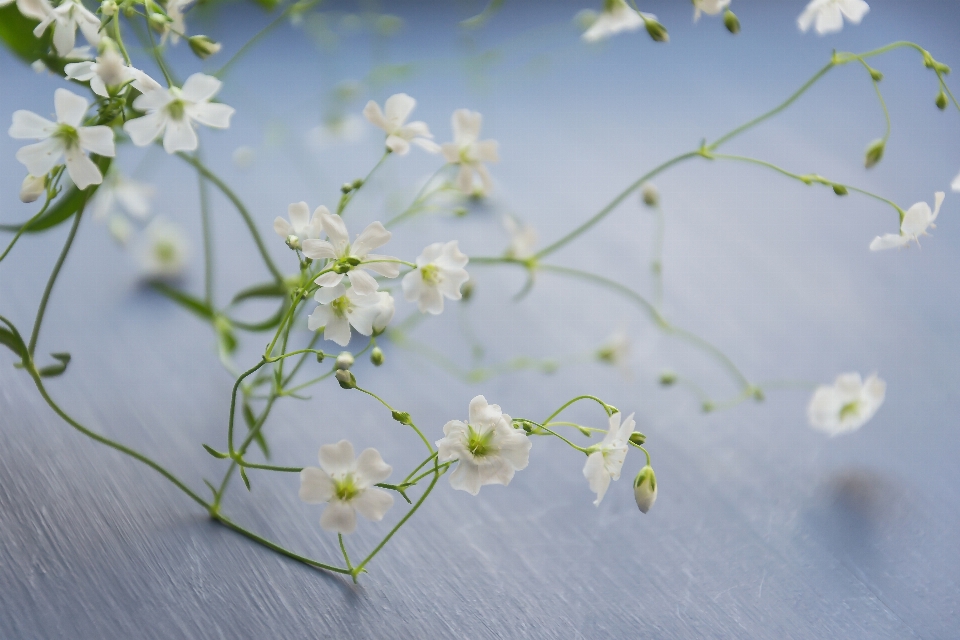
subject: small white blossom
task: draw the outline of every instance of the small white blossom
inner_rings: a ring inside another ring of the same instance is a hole
[[[164,43],[169,39],[172,44],[178,44],[181,34],[186,35],[185,15],[186,11],[196,0],[167,0],[165,4],[165,10],[170,22],[165,24],[161,38],[161,42]]]
[[[376,334],[382,333],[386,328],[392,319],[395,313],[395,301],[390,293],[379,290],[376,294],[378,298],[377,307],[378,313],[372,324],[373,329]]]
[[[226,104],[209,102],[220,90],[222,83],[217,78],[197,72],[188,78],[182,88],[172,87],[168,89],[159,88],[148,91],[134,101],[133,106],[137,111],[147,112],[144,116],[127,121],[123,127],[136,146],[147,146],[162,134],[164,149],[171,154],[181,151],[194,151],[198,145],[198,137],[193,123],[215,128],[226,129],[235,110]]]
[[[483,162],[499,162],[498,142],[494,140],[478,140],[482,124],[482,114],[465,109],[458,109],[453,113],[452,122],[454,141],[441,145],[442,154],[448,163],[460,165],[457,181],[458,188],[465,194],[472,194],[474,187],[474,173],[478,174],[481,179],[483,192],[489,192],[492,188],[492,180]]]
[[[489,405],[484,396],[478,395],[470,401],[468,422],[453,420],[446,423],[443,428],[445,437],[435,443],[438,449],[438,461],[443,462],[459,460],[457,467],[449,478],[452,488],[466,491],[476,496],[482,485],[497,484],[508,485],[517,470],[522,470],[527,466],[532,443],[523,431],[513,428],[511,417],[503,413],[499,405]]]
[[[625,373],[629,372],[627,364],[631,348],[631,342],[626,332],[622,330],[617,330],[610,336],[606,342],[597,352],[597,356],[600,361],[619,367]]]
[[[431,153],[440,152],[440,147],[432,141],[433,137],[426,123],[419,121],[412,122],[407,124],[406,120],[416,105],[416,100],[404,93],[399,93],[388,98],[385,104],[385,114],[374,100],[368,102],[363,111],[364,115],[370,123],[385,131],[387,135],[386,142],[386,147],[399,155],[406,155],[409,151],[411,142]]]
[[[140,249],[139,256],[143,271],[148,278],[172,279],[180,276],[186,267],[188,255],[186,238],[179,226],[174,223],[163,218],[155,218],[145,230],[146,241]]]
[[[136,89],[142,93],[161,88],[159,84],[142,71],[125,65],[121,56],[114,49],[108,49],[94,61],[85,61],[66,64],[64,70],[67,78],[83,82],[89,82],[91,90],[96,94],[105,97],[109,97],[108,87],[117,87],[129,82]]]
[[[38,38],[53,24],[53,43],[58,55],[63,57],[74,48],[76,40],[76,29],[80,29],[86,39],[91,45],[96,46],[100,43],[100,21],[95,14],[86,9],[80,0],[63,0],[60,5],[55,8],[51,8],[49,3],[36,1],[25,4],[38,11],[42,10],[44,14],[34,31],[34,35]],[[21,12],[27,15],[21,6]]]
[[[114,214],[110,217],[107,223],[108,230],[111,236],[119,245],[124,246],[128,243],[134,231],[133,227],[127,218],[123,216]]]
[[[146,219],[150,212],[150,200],[155,196],[155,190],[152,185],[131,179],[124,176],[117,171],[110,171],[91,204],[94,219],[103,220],[113,213],[118,205],[124,209],[130,216],[140,220]]]
[[[351,324],[361,335],[368,336],[373,333],[373,323],[381,315],[380,298],[375,292],[361,296],[353,287],[348,289],[342,284],[318,289],[313,298],[320,304],[308,318],[308,327],[312,332],[324,327],[324,339],[333,341],[341,346],[347,346],[351,338]]]
[[[591,490],[598,494],[594,504],[599,505],[605,494],[611,481],[619,479],[627,451],[629,439],[635,425],[632,413],[621,423],[621,416],[620,412],[612,414],[609,418],[608,432],[600,443],[591,448],[596,450],[589,454],[582,473],[588,481]]]
[[[468,257],[459,250],[457,240],[444,243],[434,243],[426,247],[416,260],[417,268],[403,277],[402,284],[405,299],[409,301],[417,301],[421,313],[441,314],[444,307],[443,297],[455,300],[461,299],[461,287],[470,277],[464,268],[468,262]]]
[[[251,167],[256,160],[256,151],[250,146],[243,145],[236,148],[231,156],[234,165],[241,169],[247,169]]]
[[[82,189],[102,182],[102,174],[97,166],[83,151],[87,151],[103,156],[115,156],[114,133],[109,127],[100,125],[87,127],[81,126],[89,104],[85,99],[63,88],[55,90],[54,99],[57,122],[52,122],[30,111],[19,110],[14,113],[9,135],[17,139],[37,139],[42,141],[21,148],[16,155],[17,160],[24,164],[31,175],[43,176],[59,164],[61,157],[65,157],[67,171],[77,188]]]
[[[19,194],[20,200],[24,203],[30,203],[34,202],[46,192],[46,176],[35,176],[28,174],[23,180]]]
[[[370,521],[380,521],[393,504],[394,499],[388,492],[375,486],[388,478],[392,472],[392,467],[384,462],[379,452],[372,448],[365,449],[355,459],[353,445],[348,440],[341,440],[338,444],[320,446],[319,455],[320,468],[306,467],[300,473],[299,499],[309,504],[328,503],[320,517],[320,526],[325,530],[345,534],[353,533],[356,528],[356,515],[357,511]]]
[[[885,382],[873,374],[864,383],[857,372],[839,375],[832,386],[821,385],[817,388],[810,401],[807,412],[810,425],[832,436],[856,430],[872,418],[884,401],[886,387]]]
[[[693,0],[694,10],[694,21],[698,21],[703,13],[710,15],[717,15],[729,7],[731,0]]]
[[[503,223],[510,237],[510,243],[506,252],[507,257],[523,260],[534,255],[538,237],[536,229],[532,225],[524,224],[519,222],[511,216],[504,216]]]
[[[927,228],[936,228],[934,224],[945,196],[944,192],[936,192],[933,212],[926,202],[919,202],[910,207],[905,213],[901,222],[900,234],[887,234],[875,237],[869,248],[873,251],[906,246],[912,241],[919,243],[919,235],[926,235]]]
[[[625,0],[605,0],[603,9],[592,24],[582,35],[583,40],[589,42],[597,42],[624,31],[634,31],[645,25],[644,16],[648,18],[653,17],[649,14],[641,14],[627,4]]]
[[[636,504],[642,513],[647,513],[653,506],[656,500],[658,488],[654,471],[651,466],[645,465],[640,471],[636,477],[634,483],[634,489]]]
[[[339,286],[345,274],[358,294],[367,295],[374,293],[380,285],[366,270],[372,271],[387,278],[396,278],[399,274],[400,265],[397,258],[391,256],[369,253],[373,250],[387,243],[392,235],[379,221],[368,224],[351,245],[348,231],[341,217],[332,214],[322,205],[313,215],[318,216],[328,240],[312,239],[302,242],[304,255],[313,259],[326,259],[335,261],[336,270],[327,272],[316,279],[315,283],[323,287]]]
[[[276,217],[273,226],[276,233],[293,249],[302,248],[303,241],[309,239],[319,239],[323,231],[320,217],[320,213],[328,210],[322,206],[317,208],[311,217],[307,202],[299,202],[288,205],[288,211],[289,221],[280,216]]]
[[[812,24],[819,35],[842,31],[844,17],[853,24],[859,24],[869,10],[869,5],[863,0],[812,0],[798,18],[797,23],[802,32],[807,32]]]

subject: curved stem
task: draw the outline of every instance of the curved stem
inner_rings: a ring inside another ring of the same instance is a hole
[[[41,217],[47,210],[53,199],[52,194],[48,192],[46,200],[43,206],[39,211],[22,225],[18,229],[6,248],[0,256],[0,261],[2,261],[10,252],[19,239],[35,221]]]
[[[601,405],[609,417],[610,413],[609,409],[612,407],[597,397],[590,395],[580,395],[570,400],[565,403],[544,420],[544,424],[549,424],[553,418],[554,418],[567,408],[577,402],[583,400],[591,400],[596,402]]]
[[[415,431],[430,452],[434,452],[433,446],[417,426],[410,420],[407,424]],[[385,407],[393,413],[397,411],[389,404],[376,394],[358,386],[355,389],[374,398],[380,402]]]
[[[349,193],[343,194],[337,208],[337,215],[342,216],[347,207],[355,196],[367,183],[378,169],[392,153],[388,148],[377,163],[369,172],[357,188],[351,190]]]
[[[310,566],[341,574],[351,575],[351,571],[346,569],[323,563],[295,553],[265,538],[242,527],[218,512],[212,516],[216,521],[233,530],[270,549],[290,558]]]

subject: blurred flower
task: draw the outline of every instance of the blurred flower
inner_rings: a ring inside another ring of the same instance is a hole
[[[951,184],[951,189],[956,192],[960,192],[960,174],[957,175],[957,176]]]
[[[503,223],[510,237],[510,243],[506,252],[507,257],[523,260],[534,255],[538,237],[536,229],[532,225],[524,224],[519,222],[511,216],[504,216]]]
[[[223,85],[217,78],[197,72],[188,78],[182,88],[156,89],[148,91],[133,101],[133,107],[139,111],[147,112],[145,116],[126,121],[124,128],[136,146],[147,146],[163,133],[163,148],[170,154],[180,151],[194,151],[198,145],[198,138],[194,126],[194,122],[211,127],[224,129],[229,127],[231,117],[236,110],[226,104],[210,102]]]
[[[634,491],[636,503],[642,513],[647,513],[653,506],[657,497],[657,484],[654,469],[650,466],[646,465],[640,471],[636,477],[634,483]]]
[[[491,178],[483,162],[499,162],[498,143],[494,140],[478,140],[482,123],[482,114],[464,109],[458,109],[453,113],[452,122],[455,141],[441,145],[442,154],[448,163],[461,165],[457,181],[458,188],[464,193],[469,194],[473,192],[474,172],[480,175],[484,192],[489,192],[492,188]]]
[[[167,0],[165,4],[165,11],[170,21],[164,25],[164,29],[161,38],[162,43],[169,39],[172,44],[176,44],[180,41],[180,36],[186,34],[185,16],[185,12],[195,0]]]
[[[645,25],[645,21],[639,12],[628,6],[625,0],[604,0],[603,9],[592,24],[582,35],[583,40],[589,42],[596,42],[614,35],[623,31],[634,31]]]
[[[464,268],[468,262],[468,257],[459,250],[457,240],[444,243],[434,243],[426,247],[416,260],[417,268],[407,274],[401,281],[405,299],[409,301],[417,301],[421,313],[439,314],[444,310],[443,296],[456,301],[461,298],[460,288],[470,277]]]
[[[120,205],[129,215],[143,221],[150,213],[150,200],[155,194],[155,189],[152,185],[124,177],[119,171],[110,171],[103,184],[97,191],[91,204],[94,219],[103,220],[115,211],[116,206]]]
[[[367,295],[374,293],[379,285],[366,269],[388,278],[398,277],[400,265],[397,258],[369,252],[387,243],[392,235],[379,221],[368,224],[351,245],[346,227],[341,217],[332,215],[325,207],[319,207],[314,216],[319,216],[322,227],[328,236],[328,240],[312,239],[303,241],[303,254],[311,259],[327,259],[336,261],[336,269],[319,276],[314,282],[322,287],[332,287],[340,284],[345,273],[358,294]]]
[[[798,18],[797,23],[802,32],[806,32],[813,24],[816,32],[820,35],[841,31],[843,27],[843,19],[844,15],[852,24],[858,24],[869,10],[869,5],[863,0],[812,0]]]
[[[588,481],[591,490],[598,494],[594,504],[599,505],[605,494],[611,481],[619,479],[627,451],[629,439],[635,425],[634,414],[630,414],[621,424],[622,416],[620,412],[612,414],[609,418],[608,432],[600,443],[591,447],[592,451],[589,455],[583,469],[583,475]]]
[[[511,417],[503,413],[499,405],[489,405],[484,396],[478,395],[470,401],[468,423],[453,419],[443,426],[444,438],[436,442],[439,463],[460,460],[450,478],[452,488],[466,491],[473,495],[477,495],[482,485],[497,484],[508,485],[517,470],[523,470],[527,465],[532,444],[527,435],[521,431],[513,428]]]
[[[357,142],[363,138],[367,127],[363,118],[355,114],[350,114],[334,118],[310,130],[307,135],[307,143],[315,151],[320,151],[330,146],[343,143],[350,144]]]
[[[36,176],[28,174],[23,180],[19,194],[20,200],[24,203],[31,203],[37,200],[40,196],[44,194],[46,189],[46,176]]]
[[[408,117],[416,105],[416,100],[404,93],[399,93],[388,98],[385,104],[385,115],[378,104],[372,100],[368,102],[363,111],[364,115],[370,123],[384,130],[387,134],[386,147],[399,155],[408,154],[411,142],[431,153],[440,152],[440,147],[430,139],[434,138],[425,122],[417,121],[405,124]]]
[[[16,0],[17,7],[21,14],[29,18],[40,21],[44,20],[52,8],[47,0]],[[4,6],[13,3],[15,0],[0,0],[0,6]]]
[[[174,223],[160,217],[154,219],[145,231],[146,241],[142,246],[139,253],[142,268],[148,278],[172,279],[181,275],[186,266],[188,254],[187,249],[187,240],[180,227]]]
[[[55,91],[54,98],[57,122],[52,122],[30,111],[19,110],[14,113],[9,135],[16,139],[37,139],[42,141],[22,148],[16,154],[17,160],[24,164],[31,175],[44,176],[59,163],[61,157],[65,157],[67,171],[77,188],[84,189],[93,184],[101,184],[103,177],[97,165],[82,152],[87,151],[103,156],[115,156],[114,133],[108,126],[80,127],[87,110],[88,103],[85,99],[61,87]]]
[[[935,228],[934,222],[938,215],[942,203],[945,197],[944,192],[935,192],[935,208],[932,212],[927,202],[919,202],[910,207],[905,213],[901,221],[900,234],[887,234],[875,237],[870,246],[871,251],[907,246],[911,240],[919,243],[918,236],[926,235],[927,228]]]
[[[631,343],[629,338],[625,331],[621,330],[617,330],[610,336],[606,342],[596,353],[597,358],[602,362],[619,367],[623,373],[628,374],[629,370],[627,366],[627,361],[630,353]]]
[[[810,425],[833,436],[858,429],[872,417],[883,403],[885,396],[885,382],[873,374],[863,383],[858,372],[839,375],[832,386],[821,385],[817,388],[810,401],[807,411]]]
[[[233,151],[231,158],[235,166],[241,169],[246,169],[253,165],[256,159],[256,152],[251,146],[239,146]]]
[[[124,65],[121,57],[114,49],[108,49],[94,61],[85,61],[66,64],[64,70],[67,78],[81,82],[89,82],[91,90],[96,94],[103,97],[109,97],[108,87],[115,87],[130,82],[134,88],[143,93],[152,90],[162,88],[158,83],[141,70]]]
[[[694,10],[694,21],[698,21],[703,13],[710,15],[717,15],[730,6],[732,0],[693,0]]]
[[[96,46],[100,43],[100,20],[91,12],[83,6],[81,0],[63,0],[60,5],[54,8],[45,0],[31,0],[22,3],[18,0],[18,7],[25,16],[33,17],[42,12],[42,17],[33,32],[36,37],[40,38],[47,28],[53,25],[53,44],[59,56],[63,57],[74,48],[76,39],[76,31],[78,26],[85,38],[91,45]],[[24,7],[29,7],[30,14],[24,11]]]
[[[392,472],[392,467],[384,462],[379,452],[372,448],[365,449],[355,460],[352,444],[345,439],[334,445],[323,445],[319,451],[320,468],[307,467],[300,471],[300,499],[309,504],[328,503],[320,517],[320,526],[325,530],[347,535],[355,531],[357,511],[370,521],[380,521],[393,504],[393,497],[387,492],[374,486],[388,478]]]
[[[317,290],[314,297],[320,304],[308,318],[308,327],[312,332],[324,327],[324,339],[333,341],[341,346],[347,346],[351,338],[351,324],[361,335],[368,336],[373,333],[373,323],[381,314],[380,300],[376,293],[361,295],[353,288],[348,289],[342,284],[330,287],[324,287]]]
[[[311,218],[307,202],[299,202],[288,205],[289,222],[280,216],[276,217],[273,226],[275,231],[287,244],[292,249],[300,249],[304,240],[311,239],[317,239],[321,236],[323,231],[320,218],[320,213],[328,210],[322,206],[317,208]]]

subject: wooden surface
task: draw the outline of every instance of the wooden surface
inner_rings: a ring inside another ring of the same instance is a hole
[[[587,353],[620,326],[634,338],[629,374],[594,363],[566,366],[553,376],[519,372],[474,385],[454,381],[423,357],[386,345],[386,366],[357,365],[357,378],[415,418],[433,440],[478,392],[513,415],[540,419],[573,394],[596,393],[639,418],[661,483],[658,503],[645,517],[634,506],[630,482],[642,462],[634,453],[598,508],[581,474],[582,457],[554,441],[536,440],[529,467],[508,487],[485,487],[477,498],[450,489],[446,479],[355,585],[283,558],[219,526],[154,472],[75,433],[52,413],[7,352],[0,352],[0,638],[885,638],[957,638],[960,627],[960,528],[958,300],[960,194],[949,194],[934,233],[920,249],[871,255],[869,240],[896,227],[896,214],[862,197],[843,198],[751,168],[702,162],[682,166],[658,180],[668,220],[665,262],[667,315],[718,344],[755,380],[794,379],[827,382],[843,370],[878,371],[889,383],[886,403],[873,421],[853,435],[828,440],[805,425],[806,391],[769,391],[767,401],[704,416],[694,395],[655,385],[661,368],[677,369],[722,399],[735,390],[710,358],[658,334],[634,306],[578,283],[542,274],[531,296],[512,304],[522,276],[509,270],[474,267],[478,296],[466,310],[453,306],[417,333],[468,367],[471,351],[460,330],[465,318],[486,346],[483,362]],[[534,223],[547,243],[592,213],[644,170],[775,105],[825,62],[832,47],[861,51],[901,37],[922,41],[939,59],[960,69],[956,8],[950,3],[877,3],[862,25],[826,39],[797,35],[792,21],[801,7],[737,6],[745,32],[731,40],[714,19],[690,26],[688,8],[653,7],[672,30],[669,50],[628,35],[595,52],[573,45],[565,23],[580,5],[564,6],[545,16],[517,4],[478,38],[479,51],[541,22],[559,25],[541,41],[515,46],[480,82],[466,81],[460,64],[427,68],[370,96],[407,91],[442,142],[451,110],[468,105],[485,113],[485,132],[501,141],[502,163],[495,168],[499,202]],[[52,396],[83,423],[160,459],[199,491],[225,467],[199,447],[224,445],[231,378],[218,364],[208,328],[137,285],[133,261],[111,243],[103,227],[87,219],[53,296],[38,352],[71,351],[68,374],[48,383]],[[317,123],[319,99],[337,80],[362,76],[368,68],[344,51],[319,53],[298,32],[284,29],[239,69],[222,96],[239,111],[231,132],[204,138],[209,160],[247,199],[264,234],[289,201],[335,202],[337,184],[365,173],[379,155],[374,131],[354,148],[309,149],[302,134]],[[868,81],[854,68],[838,71],[783,117],[728,149],[862,185],[908,205],[945,189],[960,167],[960,116],[934,110],[935,82],[916,57],[903,53],[876,61],[895,124],[887,158],[870,174],[861,169],[861,150],[884,126]],[[314,389],[311,402],[279,402],[267,429],[276,464],[314,465],[318,446],[347,437],[359,448],[377,445],[399,478],[422,458],[418,442],[372,400],[327,383]],[[336,540],[318,529],[319,509],[297,500],[297,477],[253,472],[250,495],[236,482],[224,508],[234,519],[308,555],[336,562]],[[634,199],[557,258],[650,292],[648,265],[653,218]],[[25,240],[0,267],[0,311],[27,330],[65,231]],[[160,154],[150,155],[138,175],[160,186],[157,208],[192,232],[194,258],[185,287],[203,290],[195,180],[183,164]],[[490,211],[459,220],[434,218],[398,230],[390,251],[410,258],[427,242],[457,237],[472,256],[501,252],[505,237]],[[219,300],[264,274],[229,202],[215,199]],[[401,6],[408,28],[388,52],[393,62],[466,54],[453,33],[454,9],[428,15]],[[355,226],[393,212],[437,161],[415,151],[386,168],[350,215]],[[0,94],[2,117],[21,107],[46,114],[56,79],[37,77],[2,54],[1,79],[30,89]],[[12,157],[19,144],[0,138],[0,219],[11,222],[30,214],[14,197],[23,172]],[[386,525],[363,522],[348,542],[356,555],[375,544]],[[230,152],[240,143],[257,147],[257,162],[245,173],[229,165]],[[306,50],[321,58],[323,68],[286,69],[286,56]],[[246,338],[238,363],[249,366],[265,338]],[[600,427],[602,416],[585,406],[570,415]],[[286,136],[272,144],[262,132],[279,121]],[[270,236],[275,257],[293,268],[283,245]],[[233,25],[243,31],[262,17],[250,13]],[[143,155],[125,150],[129,167]]]

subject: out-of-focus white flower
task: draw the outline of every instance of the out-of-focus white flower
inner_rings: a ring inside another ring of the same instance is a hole
[[[372,324],[373,329],[376,334],[382,333],[386,328],[392,319],[395,313],[395,301],[390,293],[379,290],[376,294],[378,298],[377,309],[378,307],[378,313]]]
[[[405,300],[417,301],[420,313],[440,314],[443,310],[445,297],[454,300],[461,299],[460,287],[470,278],[465,268],[469,258],[459,250],[457,240],[444,243],[434,243],[426,247],[416,260],[417,268],[403,277],[402,284]]]
[[[23,5],[31,6],[31,10],[43,11],[43,16],[34,31],[34,35],[38,38],[53,24],[53,43],[58,55],[64,56],[74,48],[76,39],[76,31],[78,27],[91,45],[96,46],[100,43],[100,20],[82,4],[81,0],[63,0],[60,5],[55,8],[50,8],[50,4],[34,0]],[[18,6],[23,14],[27,15],[18,1]]]
[[[873,251],[906,246],[912,241],[916,241],[919,245],[919,235],[926,235],[927,228],[935,228],[934,222],[938,215],[942,203],[945,197],[944,192],[936,192],[934,209],[932,212],[927,202],[919,202],[910,207],[905,213],[901,222],[900,234],[887,234],[875,237],[869,247]]]
[[[863,0],[812,0],[798,18],[797,23],[802,32],[807,32],[812,25],[819,35],[824,35],[830,33],[842,31],[844,17],[853,24],[859,24],[869,10],[869,5]]]
[[[235,166],[241,169],[246,169],[252,166],[256,159],[256,152],[252,147],[243,145],[236,148],[232,154],[231,158]]]
[[[91,90],[96,94],[105,97],[109,97],[108,87],[117,87],[129,82],[135,88],[142,93],[161,88],[158,83],[141,70],[125,65],[121,56],[114,49],[108,49],[94,61],[85,61],[66,64],[64,70],[67,78],[83,82],[89,82]]]
[[[503,412],[499,405],[489,405],[483,395],[478,395],[470,401],[468,422],[453,420],[446,423],[443,428],[445,437],[435,443],[438,449],[438,461],[443,462],[459,460],[457,467],[449,478],[452,488],[466,491],[476,496],[482,485],[497,484],[508,485],[517,470],[522,470],[527,466],[532,443],[524,432],[513,428],[511,417]]]
[[[603,362],[623,368],[626,367],[628,357],[630,353],[631,343],[628,335],[622,330],[617,330],[610,336],[606,342],[596,353],[598,359]]]
[[[159,217],[154,219],[145,231],[146,240],[140,249],[139,256],[143,271],[148,278],[172,279],[181,275],[186,266],[188,257],[187,239],[180,227],[171,221]]]
[[[656,500],[658,488],[654,471],[651,466],[645,465],[640,471],[636,477],[634,483],[634,491],[636,503],[642,513],[647,513],[653,506]]]
[[[316,291],[314,298],[320,304],[308,318],[308,327],[312,332],[324,327],[324,339],[333,341],[341,346],[347,346],[351,338],[351,324],[361,335],[368,336],[373,333],[373,323],[381,314],[380,299],[375,292],[363,296],[353,288],[348,289],[342,284],[329,287],[322,287]]]
[[[440,152],[440,147],[432,141],[433,137],[426,123],[419,121],[412,122],[407,124],[406,120],[416,105],[416,100],[404,93],[399,93],[388,98],[385,104],[385,114],[374,100],[369,101],[362,112],[369,122],[385,131],[387,135],[386,142],[386,147],[399,155],[408,154],[411,142],[431,153]]]
[[[694,10],[694,21],[698,21],[703,13],[710,15],[717,15],[729,7],[732,0],[693,0]]]
[[[808,406],[807,412],[810,425],[832,436],[856,430],[872,418],[884,401],[886,387],[885,382],[873,374],[864,383],[859,373],[848,373],[839,375],[832,386],[821,385],[815,391]]]
[[[951,184],[951,189],[956,192],[960,192],[960,174],[958,174]]]
[[[660,200],[660,194],[658,188],[652,183],[646,182],[641,188],[641,199],[644,204],[649,207],[658,207]]]
[[[293,250],[302,248],[303,241],[310,239],[319,239],[323,231],[320,216],[321,212],[328,211],[322,206],[317,208],[311,217],[308,206],[306,202],[299,202],[288,205],[288,211],[289,221],[279,216],[275,218],[273,226],[275,231],[287,244]]]
[[[374,293],[380,285],[366,270],[372,271],[387,278],[396,278],[399,274],[400,263],[396,257],[370,253],[373,250],[387,243],[392,235],[380,222],[374,222],[368,225],[351,244],[346,226],[341,218],[332,214],[324,207],[320,207],[314,215],[319,215],[323,230],[328,235],[328,240],[311,239],[303,242],[303,254],[311,259],[326,259],[336,261],[336,270],[328,272],[318,277],[314,282],[322,287],[333,287],[339,285],[346,274],[357,294],[366,295]]]
[[[28,174],[23,180],[19,194],[20,200],[24,203],[31,203],[36,201],[39,197],[45,193],[46,187],[46,176],[36,176]]]
[[[532,225],[524,224],[519,222],[511,216],[504,216],[503,223],[510,237],[510,242],[505,256],[522,260],[530,257],[534,255],[538,237],[536,229]]]
[[[155,196],[155,189],[152,185],[131,179],[124,176],[117,171],[110,171],[103,184],[96,194],[91,204],[94,219],[103,220],[115,211],[118,204],[131,216],[140,220],[146,219],[150,212],[150,200]]]
[[[53,9],[48,0],[16,0],[16,4],[18,9],[23,16],[40,21],[44,20]],[[2,0],[0,7],[11,3],[15,0]]]
[[[231,117],[235,111],[232,107],[219,103],[210,102],[223,85],[217,78],[197,72],[188,78],[182,88],[157,89],[148,91],[134,101],[133,106],[136,110],[146,112],[144,116],[126,121],[124,128],[136,146],[147,146],[162,134],[164,149],[171,154],[181,151],[194,151],[198,145],[198,137],[194,127],[194,122],[210,127],[224,129],[229,127]]]
[[[611,481],[619,479],[627,451],[629,439],[635,425],[632,413],[621,423],[621,413],[613,413],[609,418],[608,432],[600,443],[590,448],[595,450],[589,454],[582,473],[588,481],[591,490],[598,494],[594,504],[599,505],[605,494]]]
[[[464,193],[471,194],[474,188],[474,172],[480,176],[483,192],[487,194],[492,188],[492,180],[483,162],[499,162],[498,142],[494,140],[478,140],[482,124],[482,114],[465,109],[458,109],[453,113],[452,122],[454,141],[441,145],[442,154],[448,163],[460,165],[457,181],[458,188]]]
[[[357,511],[370,521],[380,521],[393,504],[394,499],[388,492],[375,486],[388,478],[392,472],[392,467],[384,462],[379,452],[372,448],[365,449],[355,460],[352,443],[342,439],[338,444],[320,446],[319,455],[320,468],[306,467],[300,473],[299,499],[309,504],[328,503],[320,517],[320,526],[325,530],[345,534],[355,532]]]
[[[114,133],[108,126],[80,127],[87,110],[88,103],[85,99],[61,87],[55,91],[54,98],[57,122],[52,122],[30,111],[19,110],[14,113],[9,135],[17,139],[37,139],[41,142],[22,147],[16,154],[17,160],[24,164],[31,175],[44,176],[59,163],[61,158],[65,156],[67,171],[77,188],[82,189],[102,182],[102,174],[97,166],[83,151],[87,151],[103,156],[115,156]]]
[[[583,40],[589,42],[597,42],[624,31],[634,31],[643,26],[645,22],[641,14],[627,4],[625,0],[604,0],[603,9],[592,24],[582,35]]]
[[[116,242],[122,246],[127,245],[133,233],[133,227],[128,219],[121,215],[114,214],[110,216],[107,225],[108,230],[111,236]]]
[[[173,45],[179,42],[181,34],[186,35],[185,12],[196,0],[168,0],[165,4],[165,10],[170,22],[165,24],[161,39],[161,43],[166,42],[168,38]]]
[[[350,144],[360,141],[366,133],[367,126],[363,118],[355,114],[347,114],[330,120],[311,129],[307,135],[307,142],[312,151],[321,151],[330,146],[343,143]]]

